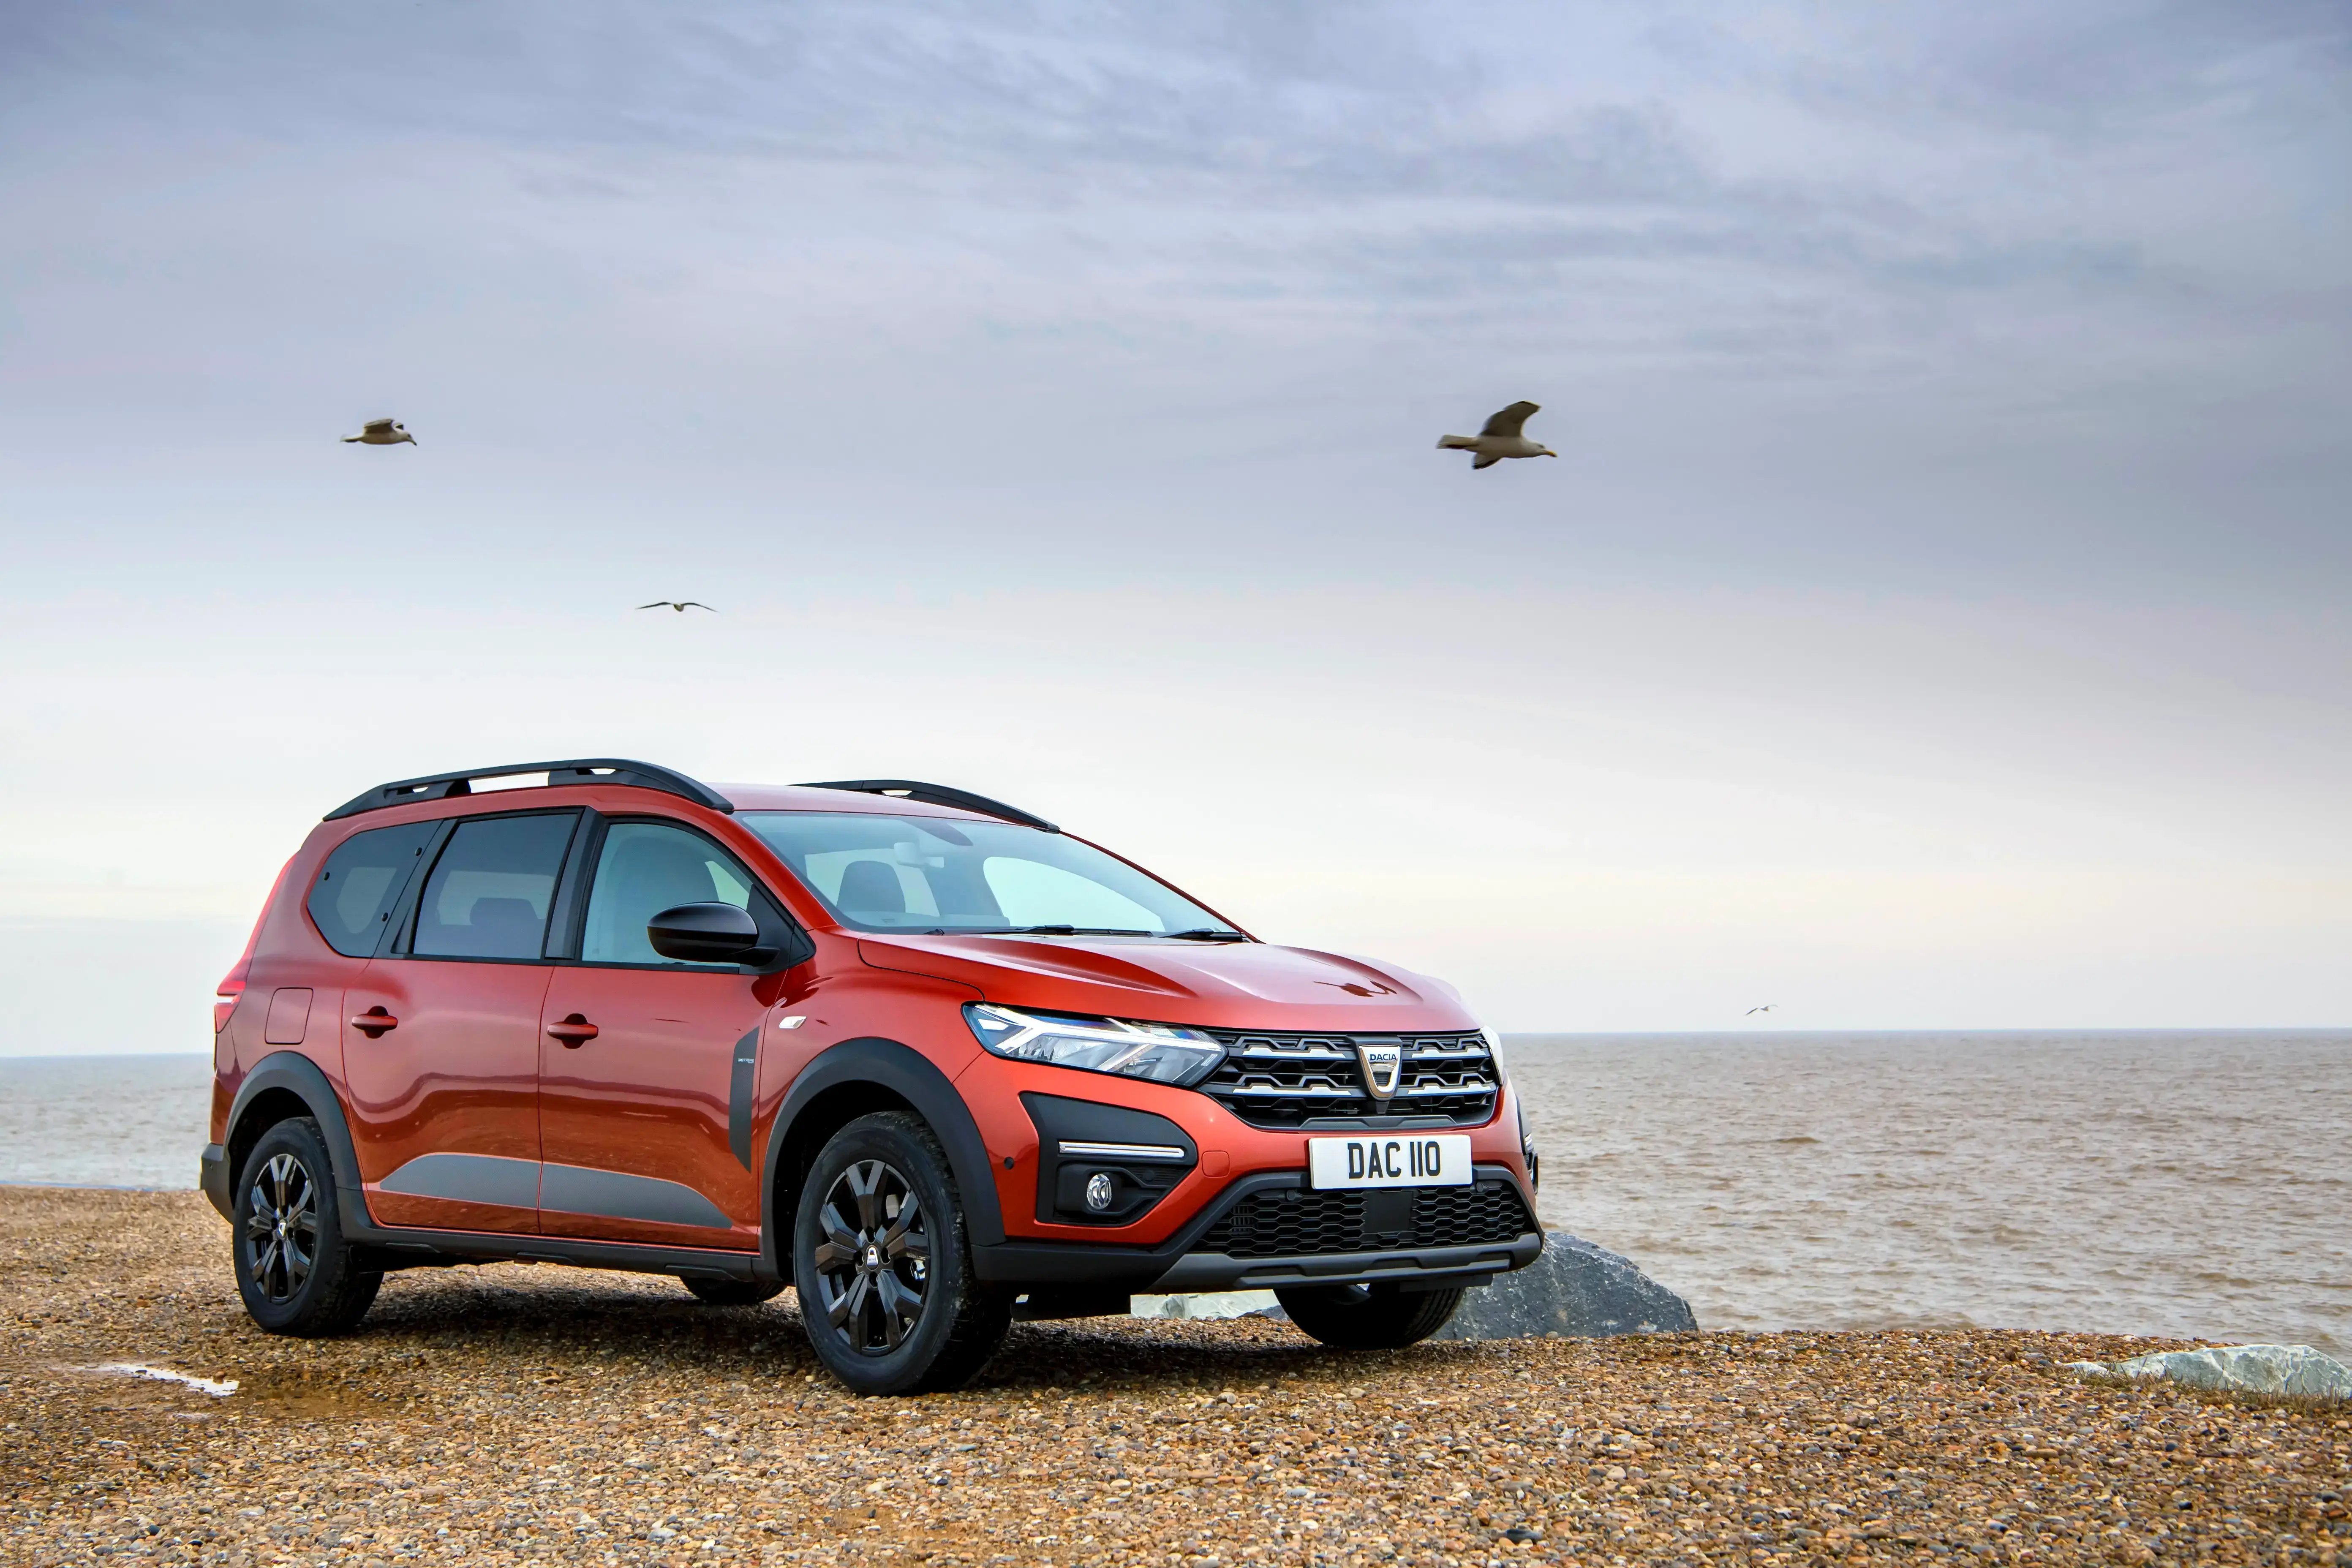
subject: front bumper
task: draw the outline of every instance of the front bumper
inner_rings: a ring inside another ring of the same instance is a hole
[[[1411,1246],[1264,1257],[1235,1255],[1207,1246],[1219,1222],[1255,1194],[1307,1190],[1304,1172],[1265,1172],[1234,1182],[1165,1243],[1153,1247],[1014,1239],[973,1249],[974,1268],[983,1281],[1013,1287],[1142,1294],[1376,1282],[1413,1283],[1432,1289],[1487,1282],[1495,1274],[1528,1266],[1540,1254],[1545,1238],[1535,1218],[1534,1194],[1510,1166],[1481,1163],[1473,1166],[1473,1183],[1507,1181],[1518,1194],[1527,1218],[1525,1227],[1510,1238],[1450,1245],[1428,1237]]]

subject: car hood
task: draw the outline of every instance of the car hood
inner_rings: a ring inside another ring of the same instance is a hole
[[[861,933],[857,941],[864,962],[876,967],[950,980],[978,988],[986,999],[1032,1008],[1213,1027],[1373,1033],[1410,1030],[1469,1030],[1477,1025],[1446,983],[1360,958],[1264,943],[1213,943],[1112,938],[1045,938],[1011,935],[877,936]]]

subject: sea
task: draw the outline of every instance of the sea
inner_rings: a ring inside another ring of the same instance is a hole
[[[1546,1222],[1620,1252],[1689,1300],[1703,1327],[1737,1330],[2007,1327],[2302,1343],[2352,1358],[2352,1031],[2151,1031],[2147,1032],[1521,1036],[1506,1038],[1507,1068],[1526,1098],[1543,1173],[1538,1204]],[[0,1058],[0,1182],[173,1189],[194,1187],[207,1115],[210,1058],[202,1056]]]

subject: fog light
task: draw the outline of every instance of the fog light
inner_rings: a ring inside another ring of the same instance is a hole
[[[1105,1173],[1096,1173],[1087,1179],[1084,1191],[1085,1201],[1088,1208],[1097,1212],[1108,1211],[1115,1199],[1115,1184],[1111,1176]]]

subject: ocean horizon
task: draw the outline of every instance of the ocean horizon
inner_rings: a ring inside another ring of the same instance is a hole
[[[2352,1121],[2352,1029],[1507,1035],[1506,1054],[1543,1162],[1542,1218],[1626,1256],[1690,1300],[1703,1327],[1745,1330],[1997,1326],[2308,1343],[2342,1356],[2352,1345],[2352,1154],[2339,1131]],[[195,1053],[0,1058],[0,1184],[193,1190],[208,1114],[212,1057]]]

